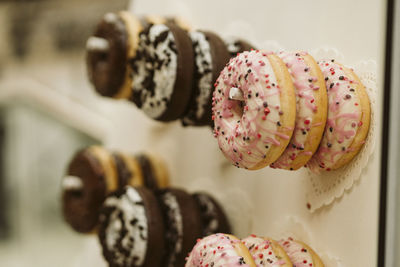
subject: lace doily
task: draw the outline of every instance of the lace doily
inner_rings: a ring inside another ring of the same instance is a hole
[[[309,184],[307,193],[307,205],[311,213],[325,205],[331,204],[334,200],[343,196],[346,191],[350,190],[357,180],[359,180],[364,169],[367,165],[370,157],[374,151],[376,139],[376,103],[377,81],[377,66],[375,61],[370,60],[357,63],[353,68],[366,88],[369,97],[371,108],[371,114],[370,129],[365,143],[360,151],[354,159],[348,164],[337,170],[326,172],[322,172],[318,174],[308,171],[309,178]],[[339,60],[344,57],[334,49],[325,48],[310,52],[317,60],[334,58]]]
[[[325,251],[317,246],[314,237],[309,233],[313,232],[306,228],[304,223],[303,223],[296,217],[291,216],[287,216],[283,221],[276,222],[272,228],[273,232],[278,234],[270,236],[276,240],[279,240],[283,238],[291,237],[295,239],[299,240],[309,245],[320,257],[326,267],[345,267],[342,261],[338,258],[330,253]]]

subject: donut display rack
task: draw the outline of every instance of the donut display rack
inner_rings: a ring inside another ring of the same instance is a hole
[[[131,11],[135,19],[126,12],[107,14],[87,44],[88,75],[92,84],[102,96],[114,98],[115,105],[123,104],[125,113],[114,124],[119,127],[118,134],[110,133],[104,145],[132,152],[151,149],[164,157],[171,172],[170,183],[191,192],[206,191],[221,205],[232,227],[233,234],[209,232],[203,233],[186,260],[188,266],[276,266],[357,266],[374,262],[376,222],[368,221],[371,212],[365,206],[376,205],[378,164],[375,160],[374,146],[376,118],[380,111],[375,104],[376,97],[381,97],[377,80],[365,83],[365,73],[373,73],[378,80],[376,69],[369,72],[352,66],[369,59],[378,61],[377,42],[364,45],[369,36],[364,35],[350,43],[346,43],[344,38],[334,38],[315,29],[321,38],[310,38],[313,34],[306,31],[307,22],[299,22],[297,34],[285,26],[280,29],[261,26],[276,20],[285,25],[283,19],[277,17],[270,5],[282,12],[289,4],[257,3],[268,8],[269,17],[258,18],[246,13],[241,13],[223,3],[214,3],[237,15],[220,18],[214,9],[209,18],[194,12],[212,4],[207,0],[201,8],[195,1],[168,1],[157,6],[151,1],[132,1]],[[318,206],[311,206],[306,194],[311,186],[320,195],[329,195],[313,185],[313,174],[323,180],[325,173],[347,166],[360,169],[350,187],[343,187],[340,194]],[[100,238],[105,258],[117,266],[148,263],[155,265],[164,256],[157,254],[163,244],[151,239],[154,258],[130,253],[125,265],[120,263],[123,252],[133,241],[112,244],[108,237],[113,229],[100,227]],[[126,211],[128,202],[136,203],[148,193],[128,188],[104,202],[109,209],[100,220],[109,222],[116,217],[119,209]],[[338,47],[341,52],[332,57],[320,47],[327,42],[331,51]],[[85,251],[97,257],[101,255],[99,243]],[[345,22],[327,23],[327,28],[336,33],[333,27],[346,28]],[[140,204],[131,208],[138,214],[146,213],[146,209]],[[113,33],[123,37],[124,42],[114,42]],[[295,3],[296,8],[308,14],[307,8]],[[355,246],[360,250],[353,255],[348,249]],[[77,182],[70,179],[67,185],[75,187]],[[113,51],[109,58],[103,56],[105,51]],[[179,255],[178,266],[183,266],[182,255]],[[229,194],[230,189],[238,190],[239,194]],[[236,39],[232,44],[228,41],[233,35]],[[362,165],[353,164],[364,158]],[[101,259],[94,264],[106,264]],[[143,222],[148,214],[139,218]],[[350,233],[355,234],[355,238],[349,238]],[[216,257],[204,256],[216,253]],[[145,14],[160,14],[153,17]],[[295,17],[296,11],[289,11]]]

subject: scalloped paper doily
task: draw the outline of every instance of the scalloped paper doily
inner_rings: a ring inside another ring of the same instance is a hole
[[[348,164],[337,170],[326,172],[314,173],[309,170],[309,185],[306,193],[307,205],[312,212],[326,205],[332,204],[334,200],[343,196],[346,191],[350,190],[353,186],[360,178],[364,169],[368,165],[369,157],[373,154],[377,137],[376,130],[376,126],[377,116],[376,112],[377,80],[377,65],[374,60],[358,62],[353,68],[356,73],[364,85],[369,96],[371,108],[371,119],[369,132],[365,143],[354,159]],[[335,49],[324,48],[309,52],[314,56],[316,60],[329,59],[338,59],[338,61],[344,57]]]

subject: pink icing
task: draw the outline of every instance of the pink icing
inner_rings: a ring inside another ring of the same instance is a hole
[[[282,143],[278,141],[277,137],[288,140],[289,136],[279,131],[280,123],[280,117],[283,113],[280,109],[280,96],[281,92],[271,65],[268,59],[267,54],[259,51],[243,52],[230,61],[221,73],[215,85],[215,90],[213,96],[213,105],[214,135],[217,139],[220,148],[226,157],[238,167],[247,168],[251,168],[255,166],[266,158],[267,153],[272,146],[278,146]],[[243,91],[245,101],[229,100],[229,92],[233,86]]]
[[[313,120],[315,112],[317,112],[317,106],[315,102],[314,93],[319,90],[325,90],[325,88],[320,88],[314,84],[317,82],[317,77],[313,77],[311,74],[310,68],[304,60],[304,56],[308,54],[305,52],[281,52],[278,54],[284,62],[288,68],[294,84],[296,92],[296,122],[294,132],[291,140],[288,146],[278,160],[270,166],[274,168],[289,168],[294,160],[300,155],[312,156],[313,152],[305,150],[312,141],[321,139],[321,136],[313,136],[309,134],[312,127],[319,126],[323,123],[314,123]]]
[[[244,239],[242,239],[242,243],[248,248],[257,266],[258,267],[277,267],[287,264],[284,260],[279,259],[275,254],[272,248],[270,240],[265,240],[262,238],[252,235]]]
[[[311,254],[308,251],[303,245],[295,241],[291,238],[281,240],[278,242],[283,248],[292,262],[293,266],[294,267],[310,267],[314,266],[314,262],[313,262]]]
[[[328,95],[328,112],[327,121],[323,137],[321,142],[319,148],[307,165],[307,166],[316,171],[322,169],[329,171],[342,156],[349,152],[353,151],[350,147],[356,135],[358,128],[362,125],[361,118],[362,114],[359,96],[355,90],[357,82],[351,79],[347,76],[343,67],[333,61],[321,61],[319,64],[325,78]]]
[[[188,257],[186,262],[185,267],[220,267],[233,266],[249,267],[249,266],[240,255],[238,255],[234,247],[234,243],[240,242],[240,240],[232,240],[227,236],[223,234],[214,234],[199,240],[190,253]]]

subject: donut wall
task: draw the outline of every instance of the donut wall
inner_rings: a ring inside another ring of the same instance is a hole
[[[138,151],[151,151],[162,155],[167,162],[171,175],[171,184],[191,192],[206,191],[214,196],[225,210],[235,235],[242,239],[252,234],[278,239],[283,236],[291,236],[310,244],[319,255],[326,266],[376,266],[377,256],[379,192],[381,104],[383,95],[383,67],[386,2],[377,0],[356,1],[268,0],[233,1],[223,0],[216,1],[174,0],[136,0],[131,2],[130,11],[136,14],[153,14],[180,17],[195,29],[210,30],[223,37],[236,36],[248,41],[264,51],[306,51],[318,61],[330,59],[319,64],[330,74],[342,70],[342,65],[335,65],[333,59],[353,69],[365,86],[371,105],[371,118],[369,132],[358,155],[345,166],[331,172],[329,167],[315,173],[306,168],[291,171],[280,168],[267,167],[256,170],[246,170],[243,165],[230,163],[220,151],[215,134],[210,127],[183,127],[181,122],[155,122],[133,104],[123,100],[116,100],[105,107],[113,126],[104,136],[103,143],[107,148],[134,153]],[[88,248],[89,254],[100,255],[94,242]],[[347,94],[346,98],[353,106],[359,104]],[[95,260],[88,260],[91,266]],[[338,80],[346,80],[341,75]],[[94,262],[99,266],[104,262]],[[216,127],[220,121],[215,120]]]

